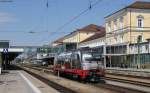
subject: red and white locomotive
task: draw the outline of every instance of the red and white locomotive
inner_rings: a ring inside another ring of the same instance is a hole
[[[54,69],[53,69],[55,73],[59,73],[61,75],[80,80],[89,81],[99,81],[101,77],[103,77],[105,75],[105,71],[104,66],[102,62],[99,57],[95,56],[96,53],[94,52],[89,51],[75,50],[77,51],[65,52],[60,54],[55,58],[54,65]]]

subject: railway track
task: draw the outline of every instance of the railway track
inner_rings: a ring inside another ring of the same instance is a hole
[[[39,75],[25,69],[21,68],[17,66],[13,66],[13,68],[23,70],[35,77],[41,81],[45,83],[51,87],[55,89],[61,93],[78,93],[70,89],[60,85],[54,82]]]
[[[106,74],[111,75],[119,76],[130,77],[135,78],[146,79],[150,79],[150,77],[140,76],[133,75],[129,74],[123,74],[119,73],[115,72],[117,73],[112,73],[106,72]],[[123,72],[122,71],[122,73],[123,73]]]
[[[150,83],[142,82],[129,80],[122,79],[109,77],[106,77],[102,79],[108,80],[120,82],[132,84],[141,86],[150,87]]]
[[[109,84],[95,84],[92,86],[100,87],[101,89],[101,87],[111,90],[113,90],[119,93],[148,93],[146,92],[145,92],[133,89],[129,88],[122,87]]]
[[[110,84],[104,83],[106,84],[102,83],[103,84],[99,83],[97,84],[88,84],[90,85],[101,88],[103,88],[114,91],[117,93],[147,93],[149,92],[134,89],[125,87],[118,86]],[[127,80],[118,79],[114,78],[107,77],[102,79],[106,80],[117,81],[118,82],[127,83],[137,85],[146,87],[150,87],[149,83],[144,83],[138,82]],[[50,70],[47,68],[40,67],[42,68],[38,67],[34,67],[28,66],[28,68],[30,68],[40,71],[42,71],[46,73],[51,73],[52,75],[52,70]],[[60,92],[63,93],[74,93],[72,92]]]
[[[78,93],[68,88],[62,86],[58,84],[53,82],[54,81],[51,81],[48,79],[41,77],[41,76],[26,70],[24,70],[33,76],[37,78],[51,87],[55,89],[61,93]]]
[[[127,88],[131,90],[136,90],[138,92],[139,90],[139,93],[150,93],[150,82],[146,82],[143,80],[146,79],[148,81],[148,79],[144,77],[144,78],[140,77],[142,78],[137,77],[137,78],[132,76],[126,75],[128,76],[124,75],[121,75],[123,76],[117,75],[115,73],[115,75],[111,77],[112,73],[111,75],[107,75],[106,73],[106,76],[102,79],[106,79],[105,80],[110,82],[110,81],[114,83],[115,81],[115,83],[120,83],[121,87],[119,89],[123,88]],[[112,84],[114,86],[119,86],[119,84],[118,85]],[[121,78],[122,77],[124,78]]]
[[[149,70],[141,69],[127,69],[117,68],[111,69],[107,68],[106,71],[107,74],[110,75],[121,76],[134,78],[145,79],[150,79],[150,71]]]

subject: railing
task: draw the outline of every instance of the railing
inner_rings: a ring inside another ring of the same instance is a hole
[[[106,35],[111,35],[123,33],[128,32],[131,30],[132,32],[135,31],[141,31],[146,32],[144,31],[149,32],[150,32],[150,27],[139,27],[141,28],[134,26],[127,26],[121,29],[114,30],[110,32],[107,32]]]

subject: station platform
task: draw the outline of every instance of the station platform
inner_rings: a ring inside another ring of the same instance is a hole
[[[37,79],[24,71],[20,70],[6,70],[8,71],[4,71],[0,76],[0,93],[59,93],[58,91],[52,88],[46,84]]]
[[[129,68],[120,68],[114,67],[116,68],[106,68],[106,73],[108,73],[112,74],[110,73],[114,74],[118,74],[129,75],[133,76],[146,77],[150,77],[150,69],[143,69]]]

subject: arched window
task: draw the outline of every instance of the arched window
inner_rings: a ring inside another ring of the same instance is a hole
[[[137,27],[140,28],[144,27],[144,23],[143,20],[144,22],[144,17],[142,15],[138,15],[140,16],[137,16]]]

